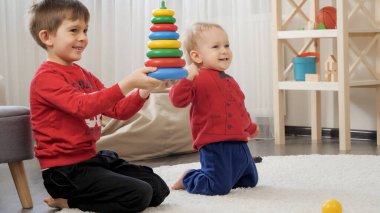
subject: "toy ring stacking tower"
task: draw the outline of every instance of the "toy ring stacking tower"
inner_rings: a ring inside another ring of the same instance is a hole
[[[148,74],[150,76],[157,79],[164,80],[171,80],[185,78],[189,73],[183,68],[186,63],[181,57],[184,53],[179,49],[181,46],[181,42],[177,40],[179,38],[179,34],[176,32],[178,27],[174,24],[176,20],[173,16],[174,14],[174,10],[166,9],[165,2],[166,1],[162,0],[160,9],[153,10],[152,15],[154,16],[151,21],[154,24],[149,28],[152,32],[149,36],[150,40],[147,45],[150,50],[147,52],[147,56],[149,59],[145,62],[145,66],[157,67],[157,70]]]

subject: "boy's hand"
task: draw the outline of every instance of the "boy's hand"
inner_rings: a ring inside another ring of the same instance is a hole
[[[260,136],[260,129],[258,125],[257,128],[255,132],[251,135],[248,137],[248,141],[249,140],[256,138],[259,134]]]
[[[166,89],[171,87],[175,84],[178,83],[178,80],[163,80],[165,81],[161,81],[160,85],[157,87],[152,90],[156,91],[166,91]],[[140,89],[139,93],[141,98],[143,98],[145,99],[149,97],[151,90]]]
[[[147,99],[148,98],[150,94],[150,90],[140,89],[139,92],[140,97],[143,99]]]
[[[187,79],[191,81],[199,74],[198,67],[193,63],[186,67],[187,71],[188,69],[188,74]]]
[[[174,84],[178,83],[178,80],[165,80],[156,88],[154,89],[158,90],[162,90],[172,87]]]
[[[124,95],[128,94],[131,91],[136,88],[148,90],[151,90],[156,88],[163,84],[163,81],[150,77],[146,74],[154,71],[157,69],[154,67],[144,67],[136,70],[131,74],[127,76],[122,80],[118,83],[118,84],[122,91]]]

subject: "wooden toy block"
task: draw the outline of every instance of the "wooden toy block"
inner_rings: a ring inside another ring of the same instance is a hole
[[[331,63],[328,63],[328,69],[331,70],[336,71],[337,69],[337,63],[335,62]]]
[[[305,77],[305,81],[312,82],[319,82],[320,80],[320,74],[306,74]]]
[[[325,73],[324,78],[325,81],[331,81],[331,74],[329,73]]]
[[[326,61],[325,64],[325,73],[324,78],[325,76],[325,81],[331,81],[336,82],[338,80],[337,69],[337,61],[334,55],[330,55]]]
[[[331,77],[330,81],[335,82],[339,81],[338,80],[338,74],[336,70],[333,70],[331,73]]]

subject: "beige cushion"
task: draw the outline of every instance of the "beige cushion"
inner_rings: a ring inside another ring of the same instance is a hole
[[[120,157],[130,161],[148,159],[166,156],[174,154],[194,152],[192,145],[192,140],[189,123],[189,108],[178,109],[173,106],[170,101],[168,95],[168,91],[152,93],[142,109],[134,116],[130,120],[123,121],[112,119],[106,124],[102,131],[102,135],[100,139],[97,143],[97,149],[100,150],[106,149],[116,151]]]

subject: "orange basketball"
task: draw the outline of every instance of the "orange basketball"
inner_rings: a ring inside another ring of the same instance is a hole
[[[326,6],[328,7],[323,7],[323,8],[319,10],[316,16],[316,25],[317,29],[318,27],[322,22],[327,29],[335,29],[336,27],[336,8],[331,6]]]

